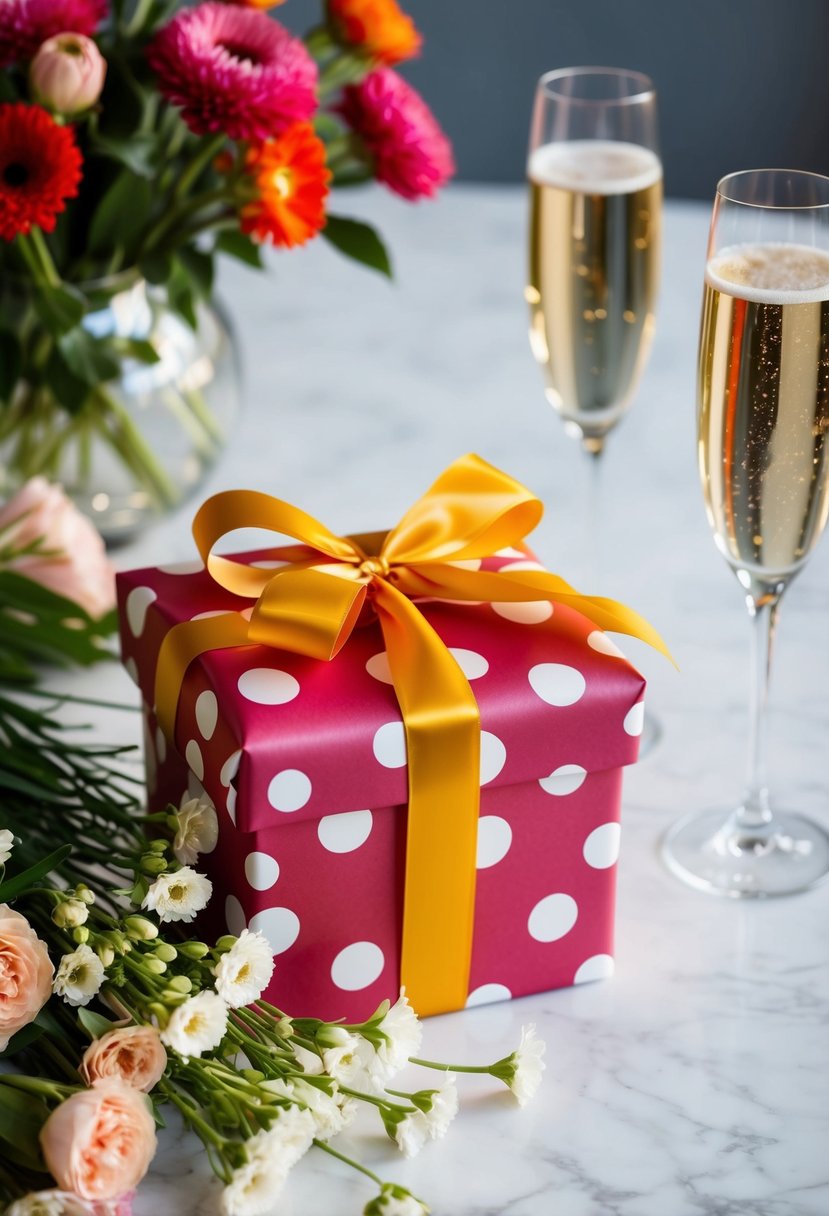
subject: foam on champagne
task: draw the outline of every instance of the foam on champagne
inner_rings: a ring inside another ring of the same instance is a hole
[[[646,189],[662,179],[662,167],[659,158],[653,151],[640,145],[619,141],[582,140],[554,142],[537,148],[529,155],[528,176],[535,184],[594,195],[610,195],[627,194]]]
[[[707,263],[705,278],[709,286],[715,290],[756,303],[775,305],[808,304],[829,300],[829,253],[813,247],[796,244],[771,243],[726,247]]]

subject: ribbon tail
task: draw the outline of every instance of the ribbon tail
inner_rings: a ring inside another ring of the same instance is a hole
[[[477,835],[480,789],[480,722],[477,704],[465,676],[434,630],[407,598],[387,583],[377,583],[374,601],[386,644],[389,665],[406,729],[409,790],[405,885],[401,957],[401,980],[416,1011],[422,1016],[462,1008],[467,998],[474,919]]]
[[[158,723],[168,739],[173,740],[179,696],[188,667],[200,654],[211,650],[250,645],[247,620],[238,613],[232,612],[215,617],[183,622],[172,627],[165,636],[161,645],[158,658],[155,683],[155,704]]]

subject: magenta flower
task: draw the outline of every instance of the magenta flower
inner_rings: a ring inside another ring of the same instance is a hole
[[[302,42],[260,10],[239,8],[210,0],[179,13],[157,35],[149,50],[149,62],[159,79],[161,90],[170,101],[181,107],[185,121],[195,133],[222,132],[234,139],[264,139],[277,135],[294,121],[309,121],[316,108],[317,68]]]
[[[373,159],[375,176],[392,190],[410,200],[432,196],[456,172],[451,145],[428,106],[416,90],[391,69],[381,68],[371,73],[360,84],[346,88],[341,111],[347,122],[362,139]]]
[[[0,67],[31,58],[42,42],[59,33],[70,32],[90,36],[108,12],[108,0],[0,0]]]

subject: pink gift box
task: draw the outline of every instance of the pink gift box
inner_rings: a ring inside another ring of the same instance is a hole
[[[163,738],[151,707],[158,650],[170,626],[194,617],[249,606],[217,585],[199,563],[129,572],[118,577],[123,660],[143,694],[148,791],[152,810],[204,789],[216,806],[220,827],[218,847],[197,864],[214,882],[210,930],[261,929],[272,945],[277,963],[267,998],[295,1014],[359,1020],[398,991],[407,813],[407,777],[403,727],[376,621],[358,628],[335,660],[320,662],[260,645],[213,651],[191,664],[180,698],[174,743]],[[462,605],[432,599],[418,605],[465,671],[480,708],[482,736],[476,908],[468,1004],[479,1004],[601,978],[612,970],[614,898],[623,767],[637,758],[645,681],[604,633],[571,608],[543,603]],[[528,552],[508,549],[482,563],[485,569],[541,569]],[[275,550],[243,555],[245,561],[276,565]]]

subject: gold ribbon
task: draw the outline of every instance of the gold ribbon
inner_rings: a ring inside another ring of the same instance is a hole
[[[379,620],[406,734],[409,798],[400,979],[421,1016],[463,1007],[467,996],[474,913],[479,785],[480,720],[476,700],[458,664],[413,601],[416,596],[491,602],[554,601],[577,609],[599,627],[630,634],[669,655],[658,633],[637,613],[609,599],[581,596],[560,577],[543,571],[487,572],[457,565],[518,544],[540,521],[543,505],[522,485],[473,454],[454,462],[390,532],[340,537],[297,507],[261,492],[221,492],[205,502],[195,516],[192,533],[210,575],[232,594],[255,601],[249,622],[237,611],[172,627],[159,652],[155,694],[159,723],[172,740],[178,699],[189,663],[206,650],[262,644],[330,661],[347,642],[368,597]],[[249,526],[291,536],[313,551],[313,555],[274,571],[223,558],[212,551],[224,534]]]

